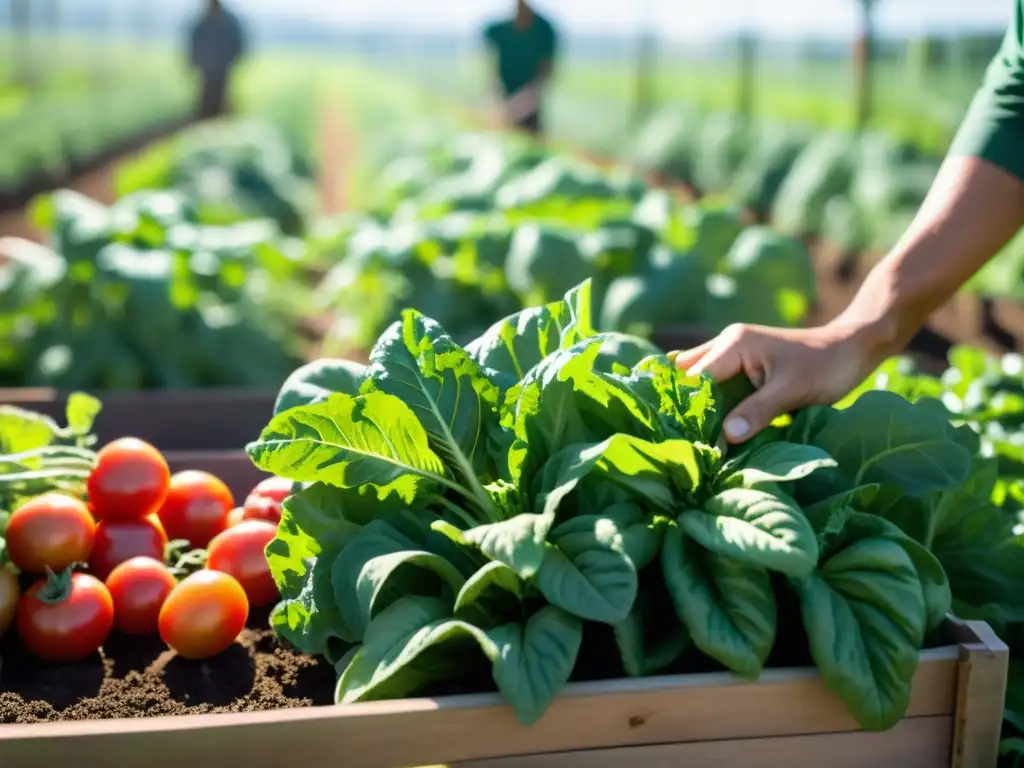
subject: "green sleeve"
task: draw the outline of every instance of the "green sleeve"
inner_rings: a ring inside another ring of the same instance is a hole
[[[1014,17],[999,52],[988,68],[983,86],[976,95],[950,150],[950,155],[979,157],[1003,169],[1024,181],[1024,0],[1017,0]]]

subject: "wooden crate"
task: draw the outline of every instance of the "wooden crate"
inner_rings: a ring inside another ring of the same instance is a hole
[[[212,389],[208,390],[171,390],[99,392],[94,393],[102,402],[103,408],[97,419],[95,430],[101,445],[120,437],[131,436],[146,440],[163,451],[218,450],[238,450],[257,438],[272,416],[276,393],[264,391]],[[24,389],[0,389],[0,405],[12,405],[48,415],[63,424],[67,394],[51,389]]]
[[[949,645],[922,653],[906,718],[888,732],[863,732],[813,669],[770,670],[756,684],[722,673],[571,684],[536,725],[522,727],[496,694],[407,700],[247,714],[182,716],[135,720],[0,726],[0,765],[22,768],[80,765],[95,768],[173,768],[272,767],[294,765],[381,768],[442,764],[496,768],[592,768],[709,765],[791,768],[795,766],[934,768],[987,768],[996,764],[1009,651],[983,622],[948,622]]]

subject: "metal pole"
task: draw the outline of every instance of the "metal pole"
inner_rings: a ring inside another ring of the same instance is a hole
[[[634,121],[637,126],[649,117],[654,99],[654,83],[657,60],[657,36],[654,3],[650,0],[644,3],[644,17],[641,22],[641,29],[637,44],[636,59],[636,75],[634,101]]]

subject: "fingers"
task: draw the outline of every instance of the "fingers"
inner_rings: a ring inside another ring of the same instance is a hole
[[[716,338],[690,349],[676,352],[670,354],[670,358],[675,364],[677,369],[688,372],[693,366],[697,364],[700,360],[718,341]]]
[[[775,418],[790,411],[796,404],[793,396],[795,389],[791,383],[781,378],[770,379],[763,387],[743,401],[726,417],[723,427],[727,440],[734,444],[745,442],[769,426]]]
[[[732,340],[720,336],[718,343],[708,351],[691,367],[686,371],[690,375],[697,375],[706,373],[719,382],[724,382],[743,371],[743,358],[742,339]]]

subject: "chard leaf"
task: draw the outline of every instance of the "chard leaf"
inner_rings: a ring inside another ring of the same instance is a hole
[[[593,476],[611,481],[643,504],[667,512],[675,512],[688,493],[699,486],[701,478],[700,464],[693,444],[683,440],[670,440],[659,443],[652,443],[626,434],[617,434],[600,443],[571,446],[553,455],[544,467],[534,486],[544,491],[538,496],[538,503],[543,505],[544,513],[554,517],[562,502],[584,479]]]
[[[355,590],[360,609],[358,619],[351,622],[356,628],[365,629],[376,615],[399,598],[408,595],[440,596],[451,601],[462,588],[466,580],[459,571],[443,557],[426,551],[404,550],[374,557],[366,561],[359,572]]]
[[[331,395],[326,401],[291,409],[274,417],[256,442],[248,445],[246,450],[257,467],[282,477],[302,482],[320,482],[365,493],[361,486],[372,486],[382,501],[393,495],[409,504],[423,492],[442,486],[465,491],[446,476],[445,465],[429,446],[426,433],[408,406],[396,397],[380,392],[372,392],[354,398],[344,394]]]
[[[366,494],[362,488],[342,489],[320,483],[314,483],[283,501],[283,509],[287,510],[302,530],[319,542],[332,541],[342,546],[358,532],[363,524],[371,521],[375,515],[383,515],[392,510],[388,502],[379,502],[373,494]]]
[[[657,411],[659,419],[670,433],[689,440],[713,444],[716,438],[717,420],[713,381],[708,377],[689,377],[682,371],[678,370],[668,356],[658,355],[646,358],[636,365],[625,380],[630,389]]]
[[[554,606],[545,606],[530,617],[526,624],[512,623],[490,630],[487,634],[494,646],[493,676],[499,690],[512,707],[519,721],[525,725],[532,725],[544,714],[554,697],[566,684],[575,666],[583,635],[583,624],[578,618]]]
[[[794,581],[812,656],[829,690],[843,700],[858,723],[867,730],[884,730],[893,726],[904,716],[909,702],[911,680],[916,669],[919,649],[924,639],[927,613],[919,576],[912,560],[900,545],[888,539],[859,539],[830,557],[811,575]]]
[[[676,526],[670,526],[662,552],[662,572],[679,617],[687,628],[694,643],[699,649],[742,677],[757,679],[774,644],[776,629],[776,604],[769,573],[762,567],[748,565],[705,549]]]
[[[436,597],[408,596],[400,599],[379,614],[370,625],[362,645],[341,673],[337,684],[335,698],[339,704],[410,697],[432,683],[454,677],[481,648],[488,659],[496,657],[495,647],[486,634],[473,625],[451,618],[451,603]]]
[[[553,531],[546,547],[544,559],[534,578],[535,584],[549,602],[585,620],[596,621],[614,625],[627,617],[637,596],[637,571],[629,557],[621,549],[621,536],[616,526],[606,519],[593,519],[588,527],[579,526]]]
[[[836,461],[823,450],[815,446],[783,442],[773,442],[759,448],[747,457],[740,459],[740,467],[735,475],[744,487],[752,488],[765,483],[791,482],[805,478],[817,470],[837,466]]]
[[[908,495],[919,496],[932,491],[953,489],[967,482],[971,469],[971,452],[959,443],[957,433],[938,409],[910,403],[897,395],[872,390],[862,395],[849,408],[833,411],[813,440],[813,444],[823,449],[838,462],[838,470],[847,480],[846,487],[874,483],[899,485]]]
[[[426,431],[432,449],[468,490],[472,499],[485,512],[490,511],[490,502],[477,475],[485,468],[488,457],[487,444],[491,426],[497,426],[498,389],[487,378],[478,364],[444,332],[440,325],[414,311],[406,311],[401,321],[394,324],[383,334],[371,352],[364,390],[373,389],[398,397],[409,407]]]
[[[345,543],[344,537],[319,541],[305,532],[293,516],[293,507],[285,503],[276,538],[265,548],[267,561],[282,598],[271,614],[270,623],[275,632],[304,653],[330,656],[339,643],[350,642],[357,639],[344,620],[337,606],[331,581],[331,570]]]
[[[542,306],[525,309],[494,324],[480,337],[466,347],[468,355],[480,365],[514,377],[518,381],[550,354],[595,334],[590,324],[590,286],[589,281],[567,294],[566,299]]]
[[[749,489],[729,489],[711,498],[703,511],[696,510],[684,512],[677,521],[683,531],[709,550],[742,563],[793,576],[803,576],[813,571],[817,564],[819,549],[815,532],[799,507],[792,501],[764,491]]]

